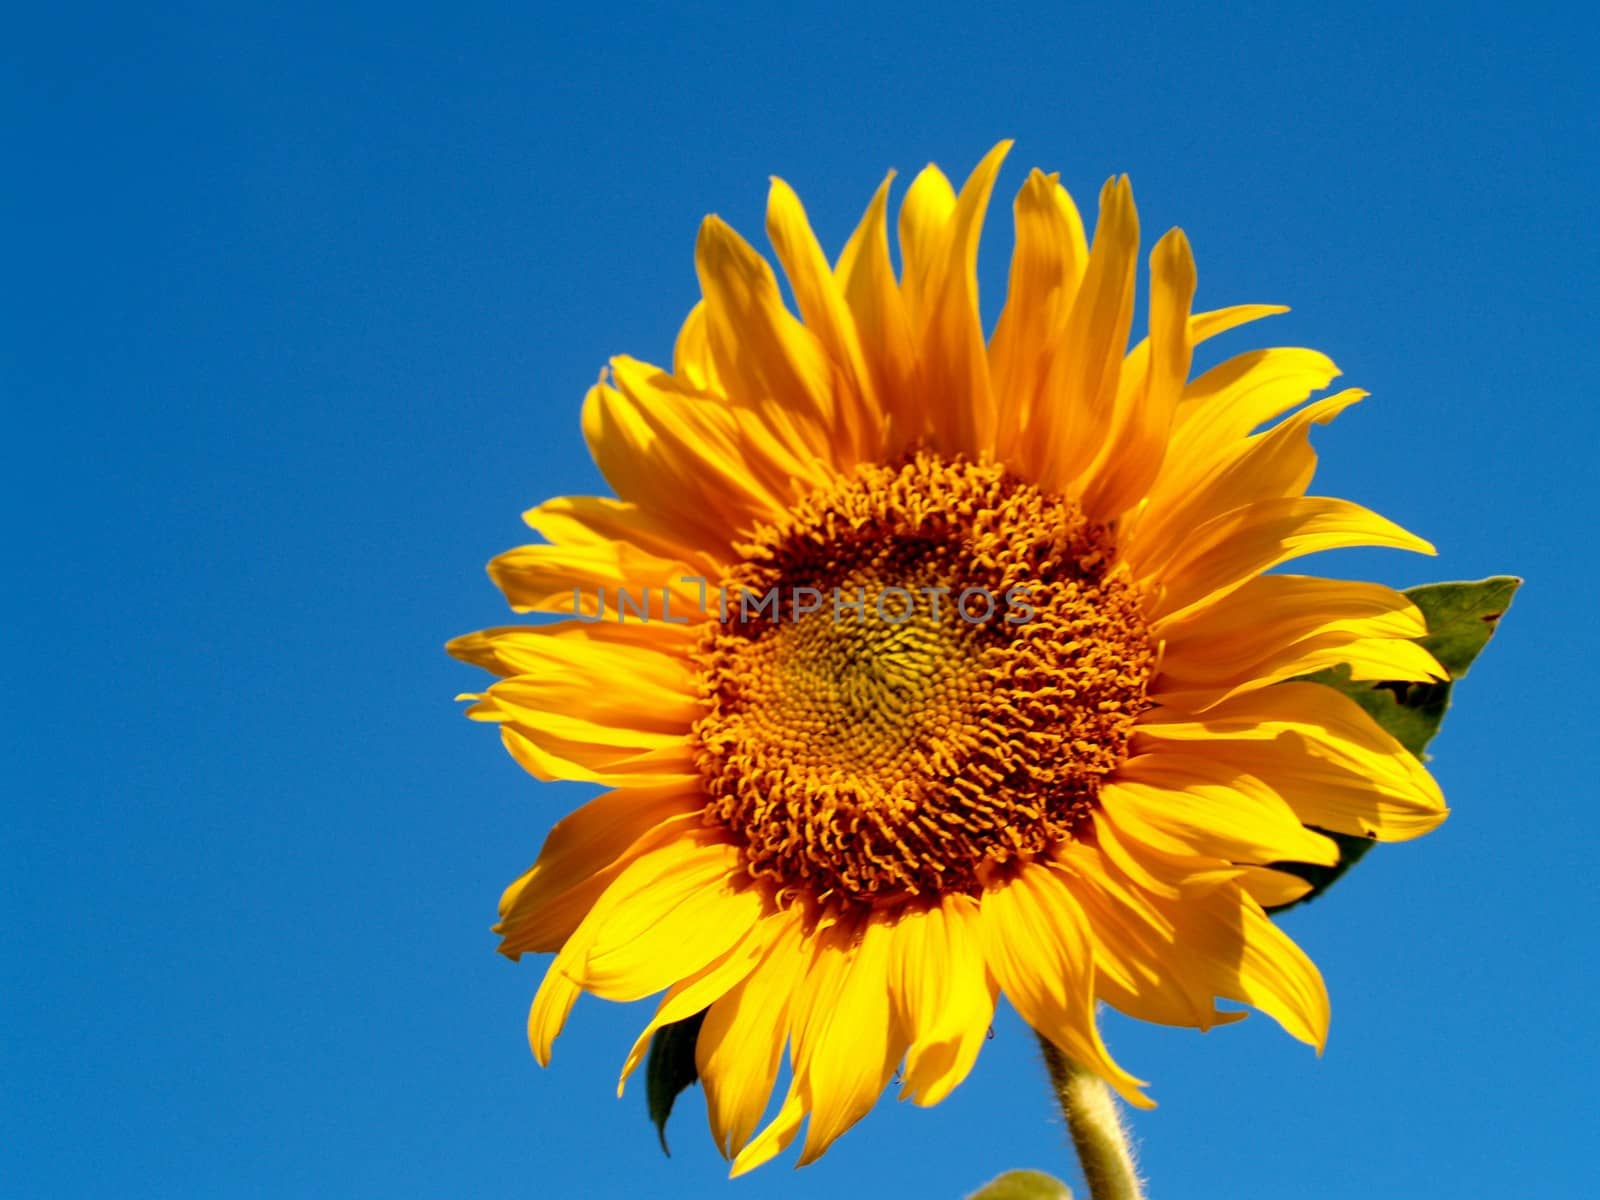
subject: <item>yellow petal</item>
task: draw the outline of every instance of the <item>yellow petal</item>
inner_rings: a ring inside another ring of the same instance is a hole
[[[921,276],[918,302],[911,307],[922,369],[922,381],[934,446],[947,454],[977,455],[994,449],[995,417],[983,328],[978,308],[977,255],[982,224],[997,174],[1011,143],[1003,140],[987,154],[965,183],[953,210],[925,251],[929,259]]]
[[[890,1079],[906,1047],[906,1038],[889,1005],[890,933],[881,921],[868,920],[856,938],[848,940],[834,927],[819,936],[812,961],[796,995],[792,1055],[796,1077],[810,1115],[805,1143],[797,1166],[814,1161],[844,1132],[870,1110]]]
[[[1185,493],[1194,470],[1208,467],[1225,447],[1249,435],[1254,429],[1302,403],[1310,394],[1327,386],[1340,372],[1330,359],[1316,351],[1299,348],[1271,348],[1239,355],[1202,374],[1184,389],[1174,412],[1171,446],[1154,495]]]
[[[1191,314],[1186,322],[1185,337],[1191,348],[1242,325],[1274,315],[1280,315],[1289,311],[1286,306],[1266,305],[1240,305]],[[1127,357],[1119,386],[1126,388],[1130,396],[1141,394],[1148,385],[1150,366],[1150,341],[1148,337],[1137,344]],[[1202,386],[1203,376],[1192,383],[1180,382],[1180,391],[1173,413],[1174,424],[1192,414],[1194,405],[1190,396],[1192,389]]]
[[[777,1114],[764,1130],[742,1149],[735,1157],[730,1172],[730,1178],[736,1178],[764,1164],[788,1148],[797,1134],[806,1115],[806,1109],[800,1094],[797,1080],[791,1086]]]
[[[816,1160],[836,1138],[870,1109],[883,1089],[905,1049],[906,1039],[889,1003],[890,933],[880,921],[869,921],[857,932],[836,925],[820,930],[812,940],[792,1000],[792,1044],[793,1084],[777,1116],[735,1159],[732,1173],[737,1176],[781,1153],[796,1135],[801,1121],[809,1114],[810,1122],[799,1166]]]
[[[1206,969],[1214,995],[1248,1004],[1272,1016],[1289,1034],[1321,1050],[1325,1043],[1330,1011],[1326,989],[1317,967],[1263,912],[1260,905],[1238,883],[1225,883],[1172,908],[1185,952]]]
[[[1312,884],[1308,880],[1284,871],[1257,866],[1248,868],[1239,878],[1240,884],[1248,895],[1265,908],[1274,908],[1291,903],[1302,898],[1312,890]]]
[[[995,992],[986,972],[977,906],[967,897],[952,895],[927,911],[908,913],[893,927],[894,1000],[901,1024],[910,1038],[900,1096],[929,1107],[942,1101],[967,1076],[987,1036],[995,1007]]]
[[[1164,644],[1160,670],[1151,687],[1152,698],[1167,707],[1195,712],[1245,692],[1337,665],[1348,665],[1353,679],[1429,681],[1447,678],[1442,666],[1415,641],[1428,633],[1421,613],[1404,595],[1382,585],[1268,574],[1248,581],[1219,603],[1193,611],[1178,620],[1157,625]]]
[[[1187,680],[1221,678],[1239,663],[1255,663],[1273,653],[1309,639],[1335,635],[1357,638],[1420,638],[1427,634],[1426,622],[1417,607],[1401,593],[1381,584],[1291,575],[1264,575],[1248,581],[1222,602],[1161,625],[1160,634],[1165,643],[1161,668]]]
[[[1188,982],[1202,994],[1245,1002],[1271,1015],[1292,1035],[1321,1049],[1328,1022],[1328,998],[1319,973],[1307,957],[1268,920],[1249,889],[1263,886],[1263,879],[1250,875],[1254,869],[1191,857],[1175,857],[1147,847],[1138,848],[1154,869],[1167,872],[1184,881],[1179,898],[1147,894],[1145,904],[1162,913],[1171,926]]]
[[[624,592],[635,609],[649,606],[670,607],[673,614],[697,614],[699,591],[696,584],[683,582],[698,575],[688,563],[660,558],[624,541],[570,545],[532,545],[515,548],[494,558],[487,567],[491,579],[500,588],[513,612],[615,618],[627,614],[620,603]]]
[[[512,677],[494,685],[465,711],[471,719],[498,724],[507,749],[524,768],[541,780],[577,780],[616,786],[666,784],[698,775],[687,732],[640,729],[600,712],[577,716],[549,711],[543,699],[521,688],[522,677]]]
[[[696,1065],[706,1097],[708,1116],[714,1141],[725,1157],[733,1158],[748,1144],[772,1093],[788,1034],[791,999],[810,955],[802,950],[799,923],[793,910],[774,919],[782,920],[760,965],[709,1008],[696,1044]]]
[[[677,786],[617,789],[600,795],[558,822],[548,835],[533,867],[506,889],[499,904],[500,920],[493,930],[502,936],[500,951],[515,959],[523,952],[554,950],[567,938],[615,875],[631,860],[675,831],[692,832],[687,819],[700,813],[706,803],[697,786]]]
[[[1199,757],[1170,759],[1155,755],[1130,759],[1100,791],[1104,815],[1130,836],[1165,851],[1218,857],[1236,863],[1264,863],[1295,861],[1332,865],[1338,858],[1337,846],[1329,839],[1304,828],[1294,811],[1277,795],[1257,780]]]
[[[1083,912],[1064,883],[1043,863],[1026,866],[1007,884],[984,892],[980,905],[987,963],[997,982],[1024,1020],[1081,1066],[1100,1075],[1133,1105],[1151,1108],[1151,1102],[1138,1090],[1142,1083],[1114,1064],[1099,1036],[1093,1008],[1095,986],[1093,953]]]
[[[516,673],[488,689],[500,709],[516,722],[561,736],[599,740],[600,744],[631,745],[647,748],[671,744],[652,735],[685,735],[704,710],[695,693],[696,672],[681,657],[657,652],[647,645],[550,635],[540,628],[532,627],[499,636],[495,654]],[[627,678],[629,687],[615,688],[617,678]]]
[[[1199,880],[1177,900],[1140,892],[1115,869],[1082,862],[1091,849],[1074,847],[1062,869],[1072,873],[1072,892],[1100,918],[1116,917],[1114,926],[1098,926],[1118,964],[1102,988],[1109,1001],[1133,1015],[1174,1024],[1216,1023],[1238,1017],[1210,1011],[1210,996],[1247,1003],[1275,1018],[1291,1035],[1322,1049],[1329,1017],[1328,996],[1319,972],[1302,951],[1267,918],[1247,887],[1285,896],[1293,888],[1269,884],[1266,873],[1253,868],[1214,873],[1212,881]]]
[[[553,544],[578,545],[625,541],[658,558],[687,563],[707,578],[716,574],[719,560],[707,555],[659,516],[646,513],[640,506],[608,497],[567,496],[550,499],[523,514],[524,522]]]
[[[1335,667],[1343,669],[1349,678],[1356,681],[1408,682],[1438,682],[1449,678],[1432,654],[1415,642],[1387,638],[1352,639],[1342,633],[1300,642],[1272,654],[1254,664],[1234,671],[1230,678],[1216,678],[1195,684],[1167,675],[1150,694],[1161,705],[1196,714],[1245,693]]]
[[[1255,502],[1211,519],[1193,531],[1161,573],[1166,588],[1148,612],[1152,620],[1174,619],[1204,604],[1215,603],[1257,575],[1295,557],[1323,550],[1360,546],[1386,547],[1433,554],[1432,545],[1367,509],[1347,501],[1320,497],[1296,497]]]
[[[651,366],[620,356],[611,362],[616,388],[603,383],[592,389],[584,405],[583,429],[596,463],[617,494],[717,559],[726,562],[741,531],[780,516],[795,491],[789,481],[798,474],[812,472],[809,462],[774,434],[764,435],[758,422],[714,400],[685,391],[679,381]]]
[[[997,414],[996,455],[1003,460],[1012,455],[1043,382],[1044,370],[1051,350],[1068,317],[1088,262],[1088,248],[1081,217],[1068,192],[1058,183],[1058,177],[1034,169],[1014,200],[1015,240],[1006,301],[989,346],[989,363]]]
[[[542,1066],[549,1066],[554,1040],[558,1037],[581,991],[568,977],[566,970],[576,956],[563,949],[549,967],[530,1007],[527,1030],[530,1048],[537,1062]]]
[[[956,194],[949,181],[936,165],[929,164],[914,179],[902,201],[898,223],[902,267],[900,288],[910,325],[914,329],[920,329],[924,323],[926,282],[938,253],[938,249],[957,204]]]
[[[592,737],[562,737],[545,728],[532,728],[517,723],[512,714],[495,706],[492,696],[486,696],[466,712],[472,719],[499,722],[503,744],[512,757],[534,777],[546,782],[564,780],[595,783],[612,787],[674,785],[698,778],[698,770],[689,741],[682,737],[655,738],[654,748],[612,744],[639,740],[601,734],[602,741]]]
[[[468,716],[516,725],[525,735],[539,741],[621,750],[633,753],[674,749],[684,742],[696,711],[692,698],[677,698],[682,708],[670,716],[671,728],[641,728],[643,722],[632,719],[633,710],[625,699],[620,706],[600,697],[590,697],[595,706],[580,714],[552,710],[556,696],[581,694],[570,679],[551,686],[533,676],[518,675],[496,683]],[[481,713],[485,699],[492,707],[492,713]],[[613,692],[612,697],[621,697],[625,693]]]
[[[1341,645],[1303,646],[1295,657],[1286,662],[1272,664],[1272,672],[1280,678],[1292,678],[1335,666],[1348,667],[1350,679],[1358,681],[1442,682],[1450,677],[1435,657],[1423,647],[1413,642],[1384,638],[1358,640]]]
[[[1204,758],[1253,777],[1282,797],[1303,823],[1342,833],[1395,842],[1419,836],[1441,823],[1448,813],[1437,784],[1424,767],[1353,701],[1330,688],[1310,683],[1280,683],[1270,688],[1241,695],[1196,716],[1165,719],[1163,709],[1151,710],[1136,728],[1131,748],[1134,754],[1184,755]]]
[[[1075,492],[1080,477],[1097,455],[1109,434],[1133,310],[1139,229],[1131,188],[1125,178],[1109,180],[1101,191],[1099,216],[1084,278],[1048,367],[1043,392],[1029,419],[1020,447],[1023,472],[1049,491]]]
[[[1149,895],[1092,846],[1076,842],[1063,848],[1064,860],[1054,866],[1068,878],[1070,890],[1083,908],[1094,952],[1096,995],[1129,1016],[1158,1023],[1204,1030],[1242,1018],[1244,1014],[1217,1011],[1203,974],[1185,953],[1174,924]]]
[[[744,937],[706,966],[671,986],[652,1019],[636,1040],[624,1062],[617,1088],[618,1097],[622,1098],[627,1080],[642,1060],[656,1032],[664,1026],[685,1020],[707,1009],[740,985],[751,973],[769,949],[777,928],[791,921],[785,914],[773,914],[757,922]]]
[[[1149,310],[1150,335],[1144,351],[1147,359],[1142,390],[1119,385],[1110,434],[1088,476],[1082,499],[1084,510],[1092,518],[1110,522],[1145,496],[1159,474],[1166,453],[1175,406],[1187,380],[1193,347],[1189,334],[1191,304],[1196,286],[1196,271],[1190,247],[1182,231],[1174,228],[1158,242],[1150,257],[1151,291]]]
[[[732,402],[759,412],[789,447],[832,463],[836,460],[832,435],[838,416],[834,366],[817,337],[786,310],[771,266],[747,243],[717,217],[708,217],[702,224],[696,251],[697,270],[705,299],[708,341],[716,368]]]
[[[533,639],[563,639],[600,645],[630,647],[644,654],[669,657],[684,665],[698,642],[697,626],[706,614],[695,609],[680,615],[686,623],[679,625],[680,614],[675,609],[664,613],[673,619],[591,621],[587,620],[552,621],[536,626],[502,626],[474,632],[451,640],[445,647],[450,655],[504,677],[518,674],[525,659],[525,647]],[[659,597],[651,598],[652,612],[658,616],[666,607]],[[628,614],[632,615],[637,593],[630,593]],[[686,619],[693,616],[693,626]]]
[[[1119,823],[1103,808],[1092,816],[1093,841],[1101,854],[1144,892],[1175,899],[1183,895],[1183,886],[1197,865],[1190,861],[1196,853],[1192,847],[1137,821],[1136,816],[1125,804],[1120,812],[1124,822]],[[1220,858],[1209,858],[1197,866],[1203,869],[1226,865]],[[1171,856],[1182,860],[1182,868],[1174,871],[1162,856]]]
[[[681,328],[674,346],[673,363],[673,374],[699,391],[725,394],[725,390],[711,355],[706,320],[705,304],[702,299],[694,305]]]
[[[767,214],[767,232],[790,284],[801,316],[845,377],[853,392],[841,406],[840,418],[848,430],[853,458],[877,454],[883,433],[883,416],[872,373],[868,370],[853,314],[812,230],[798,196],[782,179],[772,178]]]
[[[1327,423],[1367,394],[1357,389],[1349,389],[1306,406],[1266,432],[1230,444],[1221,449],[1208,468],[1195,467],[1184,495],[1154,498],[1141,515],[1137,530],[1125,542],[1124,557],[1135,565],[1136,575],[1159,574],[1195,529],[1212,519],[1255,502],[1303,495],[1312,478],[1317,460],[1309,440],[1310,425]]]
[[[1191,343],[1195,345],[1242,325],[1270,316],[1283,314],[1289,311],[1288,306],[1274,305],[1238,305],[1192,315],[1189,322],[1188,336]]]
[[[1184,339],[1190,349],[1211,338],[1247,323],[1289,311],[1285,306],[1261,305],[1241,305],[1189,315],[1185,326]],[[1146,395],[1150,384],[1151,342],[1148,337],[1139,342],[1125,358],[1119,375],[1116,405],[1119,412],[1132,411],[1139,398]],[[1136,530],[1147,500],[1127,510],[1120,499],[1099,501],[1100,507],[1108,509],[1114,506],[1123,510],[1117,518],[1121,544],[1130,544],[1132,532]],[[1148,490],[1154,495],[1161,495],[1163,473],[1170,475],[1167,464],[1171,456],[1170,431],[1183,402],[1181,398],[1173,410],[1174,417],[1168,424],[1169,435],[1161,448],[1160,470]]]
[[[565,889],[612,865],[643,837],[669,820],[699,813],[706,803],[699,788],[674,785],[615,789],[601,794],[556,822],[545,839],[534,866],[505,889],[499,907],[502,921],[494,931],[504,933],[528,909],[535,909]]]
[[[1249,581],[1221,602],[1159,626],[1164,645],[1160,672],[1152,686],[1152,697],[1165,706],[1197,711],[1243,692],[1339,664],[1349,665],[1354,679],[1427,681],[1447,678],[1442,666],[1415,641],[1428,633],[1422,614],[1404,595],[1382,585],[1269,574]]]
[[[763,902],[758,892],[735,882],[741,869],[739,851],[732,845],[682,838],[640,856],[627,866],[602,896],[573,939],[588,939],[584,959],[569,970],[574,983],[605,999],[632,1001],[662,990],[706,966],[742,939],[762,915]]]
[[[892,460],[907,449],[921,436],[923,415],[917,382],[918,366],[908,315],[889,257],[887,202],[892,171],[881,185],[839,259],[834,272],[856,323],[862,352],[888,423],[884,452],[886,460]]]

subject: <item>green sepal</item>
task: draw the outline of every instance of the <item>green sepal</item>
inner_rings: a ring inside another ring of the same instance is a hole
[[[1018,1169],[1005,1172],[968,1196],[965,1200],[1072,1200],[1071,1190],[1065,1183],[1046,1173],[1027,1169]]]
[[[1355,701],[1414,756],[1425,761],[1425,748],[1438,731],[1450,704],[1453,685],[1463,677],[1488,642],[1522,580],[1516,577],[1500,576],[1477,581],[1423,585],[1404,592],[1424,615],[1430,633],[1419,641],[1446,669],[1450,680],[1436,683],[1351,681],[1349,667],[1336,667],[1307,676],[1303,679],[1335,688]],[[1368,852],[1374,843],[1371,839],[1318,829],[1339,844],[1339,861],[1331,866],[1300,863],[1278,863],[1273,866],[1307,880],[1314,886],[1304,897],[1268,910],[1279,913],[1320,896]]]
[[[678,1095],[698,1081],[695,1052],[697,1038],[706,1013],[703,1011],[684,1020],[663,1026],[653,1035],[646,1065],[646,1092],[650,1119],[656,1126],[663,1152],[671,1156],[664,1130]]]

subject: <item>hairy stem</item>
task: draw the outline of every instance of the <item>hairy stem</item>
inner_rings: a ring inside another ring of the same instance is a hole
[[[1040,1035],[1039,1040],[1056,1095],[1076,1149],[1092,1200],[1145,1200],[1118,1107],[1107,1085],[1096,1075],[1077,1066],[1049,1040]]]

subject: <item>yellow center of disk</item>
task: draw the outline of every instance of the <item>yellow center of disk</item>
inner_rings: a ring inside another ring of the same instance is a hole
[[[713,624],[700,653],[706,714],[695,726],[699,765],[710,797],[706,818],[731,830],[752,875],[773,885],[781,901],[883,905],[955,891],[976,892],[994,871],[1080,833],[1106,775],[1123,761],[1134,718],[1144,709],[1154,655],[1135,591],[1111,566],[1109,535],[1067,500],[1045,494],[994,466],[919,454],[895,466],[873,466],[800,504],[783,524],[759,529],[726,588],[725,616]]]

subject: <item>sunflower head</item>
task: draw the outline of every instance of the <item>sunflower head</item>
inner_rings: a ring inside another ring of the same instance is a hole
[[[1217,998],[1257,1007],[1320,1048],[1329,1012],[1318,971],[1265,915],[1307,886],[1272,864],[1335,862],[1334,833],[1392,841],[1420,835],[1445,817],[1439,791],[1422,766],[1345,696],[1301,677],[1340,663],[1357,679],[1440,680],[1417,608],[1387,587],[1266,572],[1311,551],[1363,544],[1430,551],[1428,544],[1354,503],[1307,495],[1315,463],[1307,433],[1361,397],[1353,390],[1306,402],[1338,373],[1324,356],[1302,348],[1248,352],[1190,380],[1196,343],[1282,309],[1256,305],[1192,313],[1195,274],[1187,240],[1175,229],[1149,255],[1149,335],[1129,349],[1140,235],[1128,181],[1107,182],[1092,243],[1058,179],[1033,171],[1017,195],[1009,294],[992,336],[980,324],[975,273],[979,231],[1006,143],[956,191],[933,166],[916,177],[898,213],[899,272],[890,264],[887,179],[834,264],[824,256],[791,189],[773,182],[767,230],[799,310],[788,312],[769,263],[714,216],[702,226],[695,259],[704,295],[685,321],[669,370],[618,357],[587,397],[582,427],[614,497],[559,497],[526,514],[544,542],[504,553],[489,568],[515,610],[555,618],[458,638],[451,650],[501,677],[470,708],[537,778],[591,781],[608,790],[555,825],[536,863],[502,898],[503,951],[556,953],[530,1014],[529,1037],[541,1062],[581,991],[620,1001],[665,993],[624,1065],[624,1079],[660,1027],[700,1016],[694,1051],[716,1142],[742,1172],[783,1150],[807,1123],[806,1162],[867,1111],[898,1067],[906,1098],[935,1104],[971,1070],[1001,992],[1040,1034],[1137,1103],[1149,1102],[1099,1041],[1097,1001],[1151,1021],[1205,1028],[1241,1014],[1215,1008]],[[790,1084],[769,1115],[785,1049]]]
[[[862,467],[839,486],[801,500],[787,525],[758,530],[735,576],[740,608],[707,628],[703,681],[708,710],[694,730],[711,816],[746,848],[747,869],[783,897],[856,917],[951,893],[977,894],[1006,868],[1086,829],[1101,781],[1121,763],[1155,658],[1135,592],[1124,578],[1109,575],[1108,531],[1085,520],[1071,500],[1043,494],[996,463],[980,464],[918,452],[896,465]],[[768,597],[771,611],[748,612],[750,594]]]

